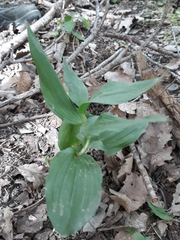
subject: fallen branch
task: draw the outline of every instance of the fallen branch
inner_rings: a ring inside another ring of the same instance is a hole
[[[156,194],[151,183],[150,179],[146,170],[141,161],[138,153],[134,144],[131,144],[130,147],[131,152],[132,150],[133,156],[137,165],[138,169],[142,176],[146,187],[149,194],[151,198],[152,203],[157,203],[158,201],[157,195]]]
[[[120,49],[119,49],[112,55],[107,59],[105,60],[89,72],[88,72],[81,76],[81,79],[83,79],[89,76],[89,74],[91,75],[96,72],[100,70],[101,68],[105,68],[105,66],[111,62],[116,58],[117,58],[118,55],[122,52],[122,48]]]
[[[160,47],[157,47],[153,45],[147,44],[146,40],[145,42],[144,42],[140,40],[135,37],[131,37],[126,35],[121,34],[109,33],[105,33],[104,35],[105,37],[116,38],[124,41],[133,42],[139,45],[140,47],[140,49],[142,49],[146,47],[147,47],[157,52],[159,52],[175,58],[178,58],[179,57],[178,54],[176,54],[167,50],[164,49]]]
[[[114,53],[111,57],[107,59],[96,67],[96,68],[91,70],[90,72],[88,77],[85,77],[88,75],[87,73],[82,76],[81,78],[83,82],[85,82],[89,80],[89,78],[96,79],[103,75],[104,74],[118,65],[130,59],[132,57],[130,56],[123,58],[122,58],[125,53],[126,53],[126,49],[119,49],[118,51]],[[114,56],[114,59],[112,59],[112,56]],[[109,60],[110,58],[111,60],[111,61]]]
[[[31,30],[34,32],[36,32],[41,28],[51,21],[55,15],[56,11],[60,9],[62,9],[63,2],[65,2],[62,0],[57,1],[59,2],[54,3],[49,11],[41,18],[33,24],[31,26]],[[9,52],[11,48],[12,43],[15,50],[18,47],[27,40],[27,30],[24,30],[24,31],[15,37],[14,38],[14,39],[8,42],[3,44],[1,47],[0,58],[0,62],[2,62],[2,60]],[[66,0],[66,6],[71,3],[72,0]]]
[[[0,129],[2,128],[9,127],[9,126],[21,124],[27,122],[33,121],[37,119],[48,117],[53,116],[53,114],[51,111],[50,113],[39,115],[38,115],[31,117],[27,118],[12,122],[4,123],[5,124],[0,124]]]
[[[28,91],[13,97],[9,99],[2,102],[0,102],[0,108],[2,107],[13,103],[26,98],[29,97],[33,96],[35,94],[40,93],[40,89],[38,88],[34,88],[36,89],[31,89]]]

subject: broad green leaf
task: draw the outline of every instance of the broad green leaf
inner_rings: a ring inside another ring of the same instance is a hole
[[[127,227],[125,230],[125,232],[132,234],[134,234],[135,230],[135,228],[133,227]]]
[[[148,202],[148,205],[151,209],[153,213],[161,219],[166,220],[172,220],[173,218],[173,216],[168,214],[169,213],[166,213],[164,209],[160,207],[155,206],[150,202]]]
[[[79,141],[76,136],[78,134],[80,127],[80,125],[75,125],[64,122],[63,122],[60,127],[58,135],[58,144],[60,149],[63,150],[67,148],[71,147],[79,142]]]
[[[80,19],[80,20],[87,29],[91,28],[90,27],[89,23],[87,19],[81,16],[79,16],[78,19]]]
[[[48,36],[53,37],[58,37],[59,36],[59,32],[57,31],[50,31],[49,33],[48,31]]]
[[[40,81],[41,90],[45,99],[46,102],[51,111],[53,112],[59,117],[69,123],[76,124],[80,124],[81,122],[81,115],[77,110],[73,103],[71,101],[64,89],[60,81],[51,64],[45,54],[40,44],[37,40],[34,33],[31,30],[28,23],[25,25],[27,26],[28,36],[30,47],[31,54],[36,66],[39,75]]]
[[[72,31],[72,34],[77,38],[82,41],[84,41],[84,38],[80,33]]]
[[[64,18],[64,21],[67,22],[74,20],[72,19],[74,18],[70,15],[66,15]]]
[[[137,233],[133,234],[133,236],[134,240],[150,240],[150,238],[149,237],[145,237],[141,234],[140,233]]]
[[[163,122],[168,120],[168,118],[160,115],[153,115],[147,116],[143,118],[133,119],[126,119],[118,117],[108,113],[102,113],[93,124],[94,125],[90,125],[89,131],[92,131],[92,135],[94,136],[98,136],[100,134],[105,131],[113,131],[117,132],[121,129],[131,126],[132,126],[137,129],[136,124],[137,123],[143,124],[143,123],[147,124],[150,122]]]
[[[54,228],[59,232],[61,236],[65,237],[72,233],[77,231],[93,216],[99,205],[101,197],[101,190],[102,174],[99,166],[94,160],[91,156],[84,154],[78,157],[75,154],[73,148],[69,148],[60,152],[53,158],[51,162],[48,176],[46,180],[45,192],[47,207],[48,214],[52,223]]]
[[[167,121],[167,118],[163,117],[159,115],[150,116],[140,119],[133,119],[129,120],[117,117],[107,113],[102,113],[100,117],[95,116],[91,117],[90,120],[89,124],[86,128],[82,126],[80,132],[77,136],[83,142],[83,135],[87,138],[90,134],[91,138],[89,148],[93,148],[105,151],[108,155],[112,155],[121,149],[131,144],[137,140],[145,130],[149,122],[160,122]]]
[[[88,106],[89,108],[90,103],[85,103],[81,105],[78,109],[78,110],[81,114],[85,114],[87,111]]]
[[[93,102],[105,104],[118,104],[126,102],[140,95],[148,90],[154,85],[159,82],[161,78],[156,78],[150,80],[134,82],[133,83],[123,82],[110,82],[106,83],[90,98],[89,102]]]
[[[89,23],[87,19],[83,18],[82,23],[83,21],[84,26],[88,29],[90,29],[90,27]]]
[[[88,92],[86,87],[81,80],[71,68],[64,59],[63,61],[64,73],[64,78],[65,84],[68,90],[69,94],[70,97],[73,102],[78,106],[79,106],[84,103],[88,101]]]
[[[73,30],[75,27],[76,23],[73,21],[65,21],[64,23],[64,27],[68,34],[71,34]]]
[[[58,22],[61,27],[63,23],[61,20],[60,20],[56,21]]]

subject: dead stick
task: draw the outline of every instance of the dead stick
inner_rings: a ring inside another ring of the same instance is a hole
[[[105,33],[104,36],[112,38],[116,38],[122,40],[130,42],[133,42],[141,46],[141,48],[145,46],[146,42],[141,41],[138,39],[134,37],[132,37],[125,35],[121,34],[109,33]],[[166,50],[160,47],[157,47],[153,45],[148,45],[145,47],[147,47],[155,51],[165,54],[169,56],[171,56],[175,58],[178,58],[178,54],[176,54],[172,52]]]
[[[28,91],[23,93],[11,98],[0,103],[0,108],[2,107],[18,101],[26,98],[38,93],[40,93],[40,89],[38,88],[34,88],[36,89],[31,89]]]
[[[37,32],[40,28],[44,26],[52,20],[57,10],[57,9],[61,9],[61,7],[64,1],[62,0],[57,1],[59,2],[54,3],[49,11],[41,18],[33,24],[32,23],[31,28],[33,32]],[[24,30],[21,34],[17,35],[14,39],[8,42],[3,44],[1,47],[0,58],[0,63],[4,57],[5,56],[9,53],[11,46],[12,43],[15,50],[18,47],[27,40],[27,30]],[[71,0],[67,0],[66,3],[66,7],[71,1]]]
[[[53,116],[53,114],[51,111],[50,113],[39,115],[38,115],[31,117],[19,120],[19,121],[10,122],[2,124],[0,124],[0,129],[2,128],[9,127],[9,126],[21,124],[27,122],[33,121],[37,119],[48,117]]]
[[[133,154],[133,156],[136,162],[138,169],[142,176],[146,187],[149,194],[152,200],[152,203],[157,203],[158,201],[157,195],[156,194],[151,183],[150,179],[146,170],[141,161],[138,153],[136,149],[135,144],[131,144],[130,147],[131,150]]]

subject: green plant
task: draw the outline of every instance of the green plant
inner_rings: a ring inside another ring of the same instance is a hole
[[[90,103],[117,104],[133,99],[149,89],[161,79],[155,79],[133,83],[117,82],[110,82],[105,84],[89,99],[87,88],[68,65],[65,60],[63,61],[64,73],[64,79],[68,94],[66,93],[51,64],[48,60],[35,36],[27,23],[28,36],[31,54],[36,65],[40,80],[40,86],[45,100],[49,108],[59,117],[64,121],[59,129],[58,143],[61,151],[50,161],[49,172],[45,185],[45,192],[48,214],[54,227],[62,236],[66,236],[79,230],[94,214],[99,205],[101,197],[101,190],[102,176],[100,167],[97,163],[91,156],[85,153],[90,148],[99,149],[105,151],[108,155],[112,155],[121,149],[136,141],[146,128],[149,122],[168,120],[160,115],[150,116],[140,119],[128,120],[117,117],[108,113],[102,113],[100,116],[92,115],[86,111]]]
[[[144,237],[142,234],[138,233],[134,233],[133,236],[134,240],[150,240],[150,238],[148,237]]]
[[[173,218],[173,216],[168,214],[169,213],[166,213],[164,209],[160,207],[155,206],[150,202],[148,202],[148,205],[151,209],[153,213],[161,219],[166,220],[172,220]]]
[[[158,1],[157,4],[159,7],[164,7],[162,6],[166,5],[166,0],[160,0],[162,1]]]
[[[118,0],[110,0],[110,3],[114,3],[112,4],[118,3]]]
[[[86,19],[78,14],[78,13],[75,12],[65,16],[64,19],[64,23],[62,20],[58,20],[58,22],[62,29],[64,29],[68,34],[72,34],[73,35],[80,40],[84,40],[84,39],[80,33],[76,31],[74,31],[75,28],[78,22],[82,22],[85,27],[85,28],[89,29],[90,27],[87,19]]]
[[[150,238],[148,237],[144,237],[141,233],[135,232],[137,230],[133,227],[128,227],[125,229],[125,233],[126,232],[132,235],[134,240],[150,240]]]
[[[174,24],[179,25],[180,19],[180,8],[179,8],[174,12],[176,13],[168,13],[167,15],[170,21]]]

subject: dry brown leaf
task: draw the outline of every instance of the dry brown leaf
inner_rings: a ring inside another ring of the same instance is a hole
[[[1,196],[1,191],[2,187],[3,187],[9,184],[11,182],[5,179],[0,179],[0,198]]]
[[[38,166],[37,164],[33,163],[31,164],[25,164],[22,166],[17,167],[18,171],[24,176],[24,178],[30,182],[32,182],[35,189],[37,189],[44,184],[45,179],[45,175],[43,171],[44,166]]]
[[[176,187],[176,190],[174,194],[173,195],[173,199],[171,208],[170,213],[171,213],[175,216],[180,216],[180,183],[178,183]]]
[[[106,210],[108,206],[109,205],[102,203],[100,203],[100,205],[94,216],[90,219],[88,223],[85,224],[83,228],[83,232],[95,232],[96,230],[96,228],[98,228],[104,219],[106,215],[105,209]]]
[[[114,213],[111,217],[107,217],[103,223],[103,228],[106,227],[106,228],[110,228],[117,223],[122,220],[123,216],[122,212],[121,211],[117,211],[117,212],[114,216]],[[99,231],[101,229],[100,227]]]
[[[32,212],[28,214],[26,211],[26,213],[23,217],[21,216],[18,217],[17,226],[17,232],[20,233],[35,233],[42,229],[43,227],[43,222],[47,220],[46,208],[46,204],[41,204],[41,205],[34,209],[32,207],[31,211]]]
[[[160,220],[157,224],[157,227],[159,231],[159,233],[161,237],[165,236],[165,233],[168,227],[168,224],[165,223],[161,221]]]
[[[128,16],[130,17],[127,17],[123,20],[121,20],[119,28],[119,30],[123,28],[123,26],[126,30],[127,29],[133,24],[134,17]]]
[[[171,59],[169,63],[165,65],[165,67],[171,70],[174,70],[178,68],[180,64],[180,59],[178,58],[174,58],[172,59]]]
[[[17,94],[19,94],[23,93],[27,91],[31,88],[32,84],[32,82],[30,74],[27,72],[22,71],[18,73],[20,74],[19,75],[15,75],[12,77],[12,81],[13,87],[15,90]]]
[[[101,83],[95,86],[93,85],[88,87],[88,91],[89,97],[92,97],[95,92],[101,88],[104,84],[105,83]]]
[[[172,126],[172,132],[174,135],[176,139],[177,144],[180,148],[180,131],[179,127],[180,121],[180,103],[170,95],[168,91],[163,87],[161,83],[158,83],[148,91],[148,95],[151,97],[158,108],[163,107],[163,112],[167,115],[171,117],[173,122]],[[151,79],[157,77],[157,76],[153,69],[148,65],[146,58],[142,53],[141,51],[138,51],[136,56],[138,69],[141,76],[141,79]]]
[[[137,103],[133,102],[126,102],[128,103],[123,103],[118,105],[118,107],[120,110],[129,114],[135,114],[136,112],[137,107]]]
[[[126,72],[125,74],[123,70],[119,70],[114,72],[110,71],[109,71],[104,74],[104,79],[109,82],[115,81],[116,82],[132,82],[133,80]]]
[[[47,139],[46,143],[51,149],[54,148],[54,154],[58,153],[59,152],[58,139],[58,134],[57,129],[51,126],[50,126],[48,131],[45,135],[46,140]]]
[[[115,190],[110,189],[110,193],[114,194],[110,196],[114,201],[118,203],[122,206],[123,206],[125,210],[129,213],[132,211],[135,211],[138,207],[136,203],[135,201],[135,203],[130,200],[125,194],[119,192],[113,191]],[[113,196],[114,195],[116,196]]]
[[[38,140],[37,137],[33,136],[35,135],[28,134],[23,135],[22,137],[24,141],[28,145],[29,153],[34,153],[38,152],[38,143],[37,145]]]
[[[125,182],[124,180],[124,185],[121,189],[120,192],[117,192],[111,189],[110,190],[111,193],[115,195],[116,196],[111,196],[112,199],[122,205],[128,213],[136,210],[146,202],[147,198],[147,191],[145,186],[143,180],[142,176],[139,176],[139,175],[135,173],[131,173],[131,174],[127,176]]]
[[[172,136],[171,131],[172,128],[170,123],[168,122],[164,122],[162,123],[150,123],[143,134],[139,139],[138,141],[139,143],[138,148],[141,158],[142,161],[144,165],[145,166],[152,171],[158,166],[159,166],[163,165],[165,161],[170,160],[172,159],[171,154],[172,150],[172,146],[168,146],[168,142],[170,141]],[[137,104],[137,109],[136,111],[137,117],[144,117],[148,115],[152,115],[159,114],[158,112],[154,110],[153,105],[142,101],[138,103]]]
[[[18,206],[18,209],[22,209],[24,205],[25,206],[30,206],[28,205],[32,204],[33,200],[31,199],[29,199],[29,192],[26,190],[24,191],[18,195],[18,196],[14,198],[15,203],[16,201],[16,206]]]
[[[106,163],[106,168],[111,171],[116,170],[118,170],[120,167],[120,162],[119,162],[117,157],[115,156],[117,155],[109,156],[105,154],[104,155],[104,160]]]
[[[124,186],[121,188],[120,193],[124,193],[128,197],[134,202],[136,202],[139,207],[146,202],[147,198],[147,191],[145,186],[144,183],[142,176],[136,173],[131,173],[131,174],[127,176],[125,181],[124,182]]]
[[[133,157],[130,157],[125,159],[125,163],[121,166],[120,170],[119,170],[117,178],[118,178],[120,182],[124,181],[127,174],[130,174],[132,170]]]
[[[120,66],[123,70],[123,72],[129,76],[132,80],[135,78],[135,70],[131,65],[129,62],[123,62]]]
[[[174,182],[180,179],[180,167],[177,167],[174,163],[174,168],[172,168],[169,170],[168,171],[168,176],[167,180],[170,182]]]
[[[110,203],[107,210],[106,216],[110,216],[108,217],[116,215],[118,210],[119,210],[120,207],[118,203],[116,202],[114,203]]]
[[[145,232],[146,230],[146,224],[148,219],[148,215],[144,213],[139,214],[135,211],[129,214],[125,212],[123,214],[125,218],[125,226],[130,226],[136,228],[137,231],[138,229],[138,232]]]
[[[120,230],[122,231],[118,231],[120,232],[116,235],[114,240],[134,240],[133,235],[129,233],[125,232],[125,230]]]
[[[3,209],[2,207],[0,210],[0,217],[1,215],[0,222],[0,228],[1,230],[0,235],[3,236],[4,239],[9,240],[13,240],[13,233],[12,218],[13,214],[9,209],[9,207],[7,207]]]
[[[49,120],[48,123],[47,121],[48,125],[50,124],[52,127],[56,128],[59,128],[61,126],[62,122],[62,121],[58,116],[54,115],[50,117],[49,116]]]
[[[122,118],[126,118],[126,113],[119,109],[120,108],[116,105],[112,107],[114,108],[111,109],[111,112],[112,114]]]

